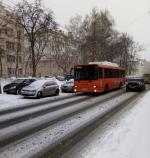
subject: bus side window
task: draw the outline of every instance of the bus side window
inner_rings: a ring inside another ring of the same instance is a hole
[[[103,69],[101,68],[99,68],[99,78],[103,78]]]
[[[112,78],[113,76],[113,74],[112,69],[109,69],[109,78]]]
[[[123,70],[120,70],[119,73],[120,75],[119,76],[120,78],[123,77]]]
[[[104,69],[104,78],[108,78],[109,76],[109,70],[108,69]]]
[[[119,76],[119,70],[115,69],[117,70],[114,70],[115,74],[115,78],[118,78]]]

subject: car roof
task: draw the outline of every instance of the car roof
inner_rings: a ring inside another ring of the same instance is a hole
[[[33,83],[37,82],[46,83],[46,82],[57,83],[56,81],[49,79],[40,79],[38,80],[37,80]]]
[[[23,80],[28,79],[37,79],[35,78],[17,78],[14,80],[21,79],[25,79]]]
[[[128,79],[145,79],[142,77],[133,76],[131,77],[125,77]]]

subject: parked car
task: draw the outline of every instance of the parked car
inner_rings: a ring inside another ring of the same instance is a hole
[[[19,94],[20,94],[21,89],[26,86],[31,84],[33,82],[37,80],[34,78],[19,78],[17,79],[16,79],[10,83],[6,85],[3,87],[3,91],[6,93]]]
[[[65,81],[65,77],[63,76],[55,76],[56,79],[60,81]]]
[[[126,91],[141,91],[145,90],[145,82],[143,78],[141,77],[129,77],[127,78]]]
[[[67,81],[63,84],[61,86],[61,91],[64,92],[74,92],[74,79],[70,79],[72,80]]]
[[[51,80],[38,80],[28,86],[24,87],[21,91],[21,95],[25,96],[26,97],[33,97],[40,98],[44,96],[57,95],[55,96],[59,95],[59,87],[57,83],[55,81]]]
[[[150,84],[150,80],[145,80],[145,84]]]

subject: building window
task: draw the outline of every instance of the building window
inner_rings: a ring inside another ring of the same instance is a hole
[[[19,69],[19,75],[22,75],[22,69]]]
[[[8,68],[8,75],[15,75],[15,68]]]
[[[20,55],[19,57],[19,63],[23,62],[22,61],[22,59]]]
[[[14,50],[15,48],[15,44],[11,42],[6,41],[6,48],[9,49]]]
[[[7,36],[14,36],[14,30],[10,28],[6,28],[8,29],[5,29],[5,32]]]
[[[7,62],[10,63],[15,63],[16,61],[16,60],[15,56],[11,55],[7,55]]]
[[[29,67],[30,68],[32,68],[32,64],[30,62]]]

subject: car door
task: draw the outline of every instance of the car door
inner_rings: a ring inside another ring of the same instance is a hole
[[[49,94],[51,95],[55,94],[56,88],[57,88],[57,84],[55,82],[51,81],[50,83],[49,81]]]
[[[51,94],[54,95],[56,91],[56,90],[58,87],[57,83],[56,82],[52,82],[51,85]]]
[[[46,82],[43,86],[43,93],[42,91],[43,96],[51,95],[49,93],[49,86],[50,86],[48,82]]]

